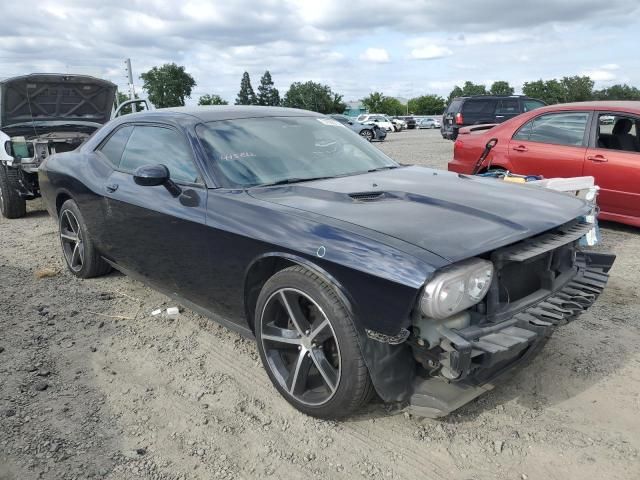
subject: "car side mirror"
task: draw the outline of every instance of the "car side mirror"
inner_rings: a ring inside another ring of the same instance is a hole
[[[179,196],[182,192],[181,188],[171,180],[168,168],[165,165],[159,164],[157,165],[144,165],[138,168],[134,173],[134,181],[137,185],[144,186],[163,186],[175,197]]]

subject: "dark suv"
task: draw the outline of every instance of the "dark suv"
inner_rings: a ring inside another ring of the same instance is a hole
[[[441,130],[442,138],[456,140],[460,128],[466,126],[493,123],[501,123],[520,114],[546,105],[544,102],[524,96],[504,96],[482,95],[481,96],[455,97],[444,112]]]

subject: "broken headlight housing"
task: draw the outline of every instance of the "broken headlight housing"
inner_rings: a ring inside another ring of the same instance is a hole
[[[420,304],[422,313],[429,318],[443,319],[462,311],[480,302],[488,292],[494,273],[493,264],[489,261],[475,258],[458,263],[438,273],[425,285]]]

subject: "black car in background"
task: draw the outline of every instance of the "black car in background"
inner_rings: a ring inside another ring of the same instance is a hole
[[[456,97],[451,101],[444,114],[441,129],[442,138],[455,140],[461,127],[472,125],[501,123],[520,114],[546,105],[543,101],[524,96],[508,96],[480,95],[478,96]]]
[[[407,129],[415,129],[417,124],[417,122],[415,118],[411,116],[401,116],[397,117],[393,117],[404,121],[407,125]]]

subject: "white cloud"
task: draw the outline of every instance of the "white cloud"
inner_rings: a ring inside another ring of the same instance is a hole
[[[360,59],[363,60],[375,63],[386,63],[390,61],[390,57],[386,49],[378,48],[368,48],[360,55]]]
[[[589,76],[593,80],[597,82],[610,82],[617,79],[617,74],[613,73],[621,67],[618,64],[612,63],[602,65],[599,68],[582,70],[581,75]]]
[[[411,59],[421,60],[436,59],[445,57],[449,56],[453,54],[452,50],[446,47],[437,45],[427,45],[412,49],[409,55]]]

